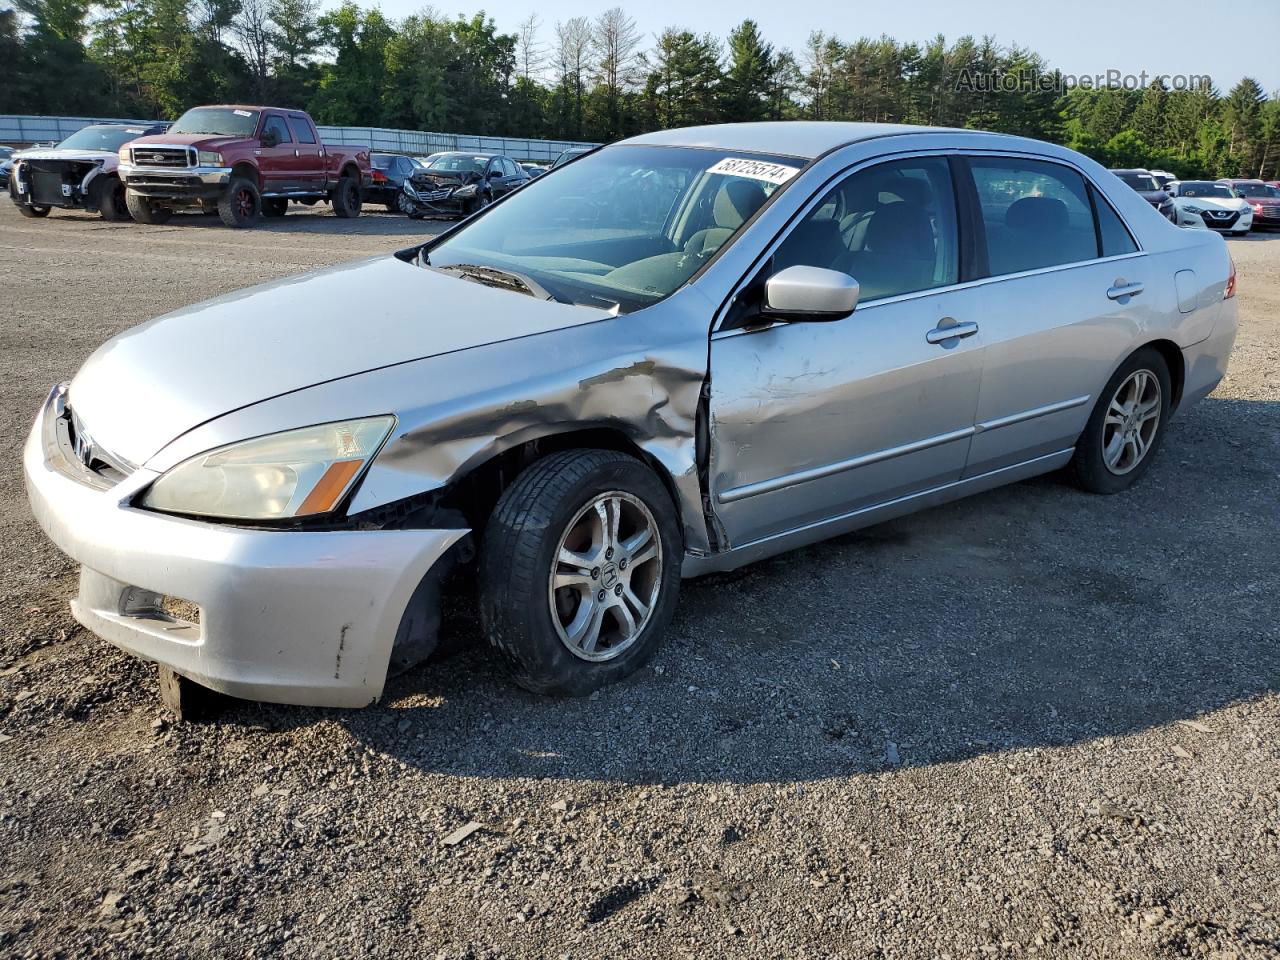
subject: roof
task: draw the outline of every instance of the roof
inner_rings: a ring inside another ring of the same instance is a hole
[[[950,128],[897,124],[816,121],[774,121],[698,126],[654,132],[627,139],[624,144],[701,147],[786,155],[813,159],[831,150],[854,142],[895,135],[938,133],[975,133]]]

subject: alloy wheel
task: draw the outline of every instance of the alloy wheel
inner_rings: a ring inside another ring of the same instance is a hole
[[[1103,460],[1108,470],[1117,476],[1129,473],[1144,460],[1151,448],[1160,424],[1162,401],[1160,381],[1154,373],[1146,369],[1138,369],[1122,382],[1111,400],[1104,418],[1101,443]]]
[[[549,599],[552,621],[562,642],[575,656],[592,662],[614,659],[631,646],[645,629],[656,607],[662,580],[662,544],[658,526],[648,507],[636,497],[620,491],[610,491],[594,497],[571,519],[558,543],[549,580]]]

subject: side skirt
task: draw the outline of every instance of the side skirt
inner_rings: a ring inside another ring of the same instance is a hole
[[[709,556],[685,556],[682,566],[682,576],[687,578],[731,570],[795,548],[811,544],[891,519],[1055,470],[1067,464],[1075,451],[1073,447],[1027,461],[860,509],[747,543],[725,552]]]

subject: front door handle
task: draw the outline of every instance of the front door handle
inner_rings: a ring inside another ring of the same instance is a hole
[[[974,322],[953,322],[949,325],[940,325],[926,332],[926,341],[931,344],[944,344],[950,341],[975,335],[979,330],[978,324]]]
[[[1107,292],[1107,297],[1112,300],[1119,300],[1123,298],[1136,296],[1142,293],[1144,289],[1144,284],[1140,282],[1127,283],[1122,279],[1118,279],[1115,284]]]

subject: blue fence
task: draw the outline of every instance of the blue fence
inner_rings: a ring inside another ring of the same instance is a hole
[[[524,162],[551,162],[565,149],[576,146],[595,146],[577,142],[476,136],[383,128],[318,126],[322,140],[335,145],[366,146],[373,150],[422,156],[437,152],[454,150],[503,154]],[[0,115],[0,143],[20,145],[61,140],[85,126],[95,123],[151,124],[157,121],[114,118],[63,117]]]

